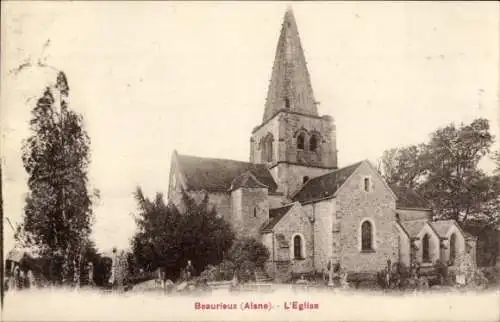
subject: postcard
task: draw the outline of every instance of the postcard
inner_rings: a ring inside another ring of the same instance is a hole
[[[1,51],[2,317],[6,321],[492,321],[500,319],[500,146],[499,69],[500,10],[498,2],[336,2],[6,1],[2,2]]]

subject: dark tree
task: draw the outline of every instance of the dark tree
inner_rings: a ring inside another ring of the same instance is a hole
[[[207,195],[199,203],[184,191],[182,201],[185,211],[181,212],[172,204],[166,204],[162,194],[158,193],[154,200],[150,200],[143,195],[142,190],[138,188],[135,195],[140,210],[136,219],[139,230],[132,240],[132,248],[138,265],[150,271],[160,267],[166,269],[168,278],[176,278],[190,259],[198,274],[209,264],[215,265],[222,261],[224,253],[231,246],[234,236],[229,224],[217,215],[216,210],[209,206]]]
[[[386,151],[381,161],[381,171],[388,183],[416,189],[429,201],[438,219],[454,219],[462,223],[479,222],[492,227],[499,222],[500,201],[498,197],[500,193],[500,178],[498,174],[489,175],[480,169],[479,162],[490,153],[490,149],[493,143],[493,137],[489,131],[489,122],[484,119],[477,119],[472,122],[458,127],[452,124],[437,130],[431,135],[429,143]]]
[[[58,263],[52,270],[52,278],[64,282],[79,281],[79,266],[84,248],[89,238],[92,221],[92,197],[87,188],[87,170],[89,162],[89,150],[90,140],[83,126],[82,116],[69,109],[69,88],[65,73],[59,72],[55,85],[46,88],[33,110],[30,123],[32,135],[23,143],[23,165],[29,176],[28,183],[29,193],[26,199],[24,218],[20,234],[28,244],[39,246],[45,255],[54,257],[53,263]]]

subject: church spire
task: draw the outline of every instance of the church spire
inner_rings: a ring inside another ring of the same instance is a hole
[[[289,7],[286,12],[283,21],[281,32],[279,38],[270,82],[267,95],[263,120],[265,122],[275,115],[280,110],[287,110],[301,113],[309,115],[318,116],[318,113],[314,97],[309,74],[297,27],[292,9]]]

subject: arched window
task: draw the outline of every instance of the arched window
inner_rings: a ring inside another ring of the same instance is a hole
[[[453,233],[450,237],[450,245],[449,243],[450,251],[450,258],[449,256],[450,264],[453,266],[456,258],[456,235]]]
[[[362,251],[372,251],[373,249],[373,232],[372,234],[373,229],[372,225],[370,221],[366,220],[367,221],[364,221],[361,227],[361,247]]]
[[[430,262],[429,241],[429,237],[430,238],[428,234],[425,234],[422,240],[422,262]]]
[[[262,141],[261,161],[266,162],[272,162],[273,160],[273,138],[271,134],[268,134]]]
[[[312,151],[316,151],[317,149],[318,141],[316,135],[312,135],[314,136],[311,136],[310,140],[310,144],[309,149]]]
[[[366,177],[364,179],[364,188],[365,192],[369,192],[370,190],[370,178]]]
[[[297,147],[298,149],[302,149],[303,151],[305,144],[305,137],[303,133],[300,133],[297,138]]]
[[[300,235],[296,235],[293,239],[293,254],[294,259],[302,259],[304,258],[302,250],[303,245],[302,244],[302,239]]]
[[[269,136],[266,141],[267,141],[267,162],[272,162],[273,158],[273,140],[272,136]]]
[[[290,109],[290,102],[288,98],[286,96],[285,99],[285,107],[286,109]]]

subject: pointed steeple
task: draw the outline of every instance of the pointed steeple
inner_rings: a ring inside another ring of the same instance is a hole
[[[318,113],[309,74],[296,23],[292,9],[289,7],[285,14],[279,38],[270,82],[267,95],[263,120],[265,122],[276,114],[279,110],[287,110],[301,113],[309,115],[318,116]]]

